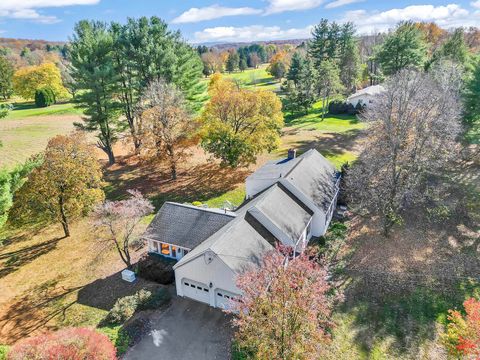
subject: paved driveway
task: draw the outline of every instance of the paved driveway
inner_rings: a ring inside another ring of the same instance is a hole
[[[124,358],[128,360],[158,359],[165,360],[219,360],[230,359],[230,341],[232,333],[229,323],[229,317],[219,310],[194,301],[174,296],[170,307],[163,312],[153,315],[151,319],[152,324],[150,333],[143,338],[140,342],[128,351]]]

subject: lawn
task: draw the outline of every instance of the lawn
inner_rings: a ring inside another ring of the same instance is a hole
[[[35,106],[34,102],[24,102],[20,103],[14,103],[14,108],[4,120],[24,119],[23,118],[38,116],[69,115],[82,115],[82,110],[74,107],[74,104],[70,103],[65,103],[52,105],[48,107],[39,108]]]
[[[242,72],[225,73],[224,76],[235,80],[239,82],[243,87],[248,88],[253,88],[276,91],[280,88],[280,83],[272,76],[266,71],[267,65],[263,64],[259,68],[255,69],[248,69]]]

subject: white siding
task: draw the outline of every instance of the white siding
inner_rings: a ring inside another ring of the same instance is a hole
[[[190,279],[207,285],[211,289],[210,294],[210,305],[215,307],[215,293],[214,289],[222,289],[234,294],[239,294],[240,290],[235,285],[236,274],[220,259],[216,256],[214,256],[213,261],[209,264],[206,263],[204,255],[203,254],[175,269],[175,276],[177,295],[184,296],[182,289],[182,283],[183,279]]]

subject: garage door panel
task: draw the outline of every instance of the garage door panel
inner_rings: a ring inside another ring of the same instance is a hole
[[[232,305],[232,300],[239,297],[239,295],[237,294],[232,293],[222,289],[217,288],[215,291],[215,306],[222,309],[230,309]]]
[[[193,280],[188,279],[184,279],[182,282],[183,295],[192,299],[209,304],[210,302],[210,291],[207,285]]]

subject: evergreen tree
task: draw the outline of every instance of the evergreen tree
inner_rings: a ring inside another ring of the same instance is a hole
[[[245,71],[248,67],[246,59],[242,58],[241,58],[239,62],[239,68],[241,72]]]
[[[13,91],[13,85],[12,81],[14,72],[14,69],[12,65],[5,56],[0,55],[0,97],[6,100],[12,95]]]
[[[283,89],[286,94],[286,104],[287,108],[292,114],[301,110],[303,110],[307,115],[308,111],[315,102],[317,98],[316,89],[316,84],[317,72],[310,58],[307,58],[302,61],[298,74],[298,80],[296,85],[294,84],[294,80],[289,80],[284,84]]]
[[[330,60],[324,60],[318,68],[318,73],[316,79],[316,86],[318,95],[322,98],[322,121],[323,121],[328,110],[328,105],[330,100],[333,96],[337,95],[344,89],[340,79],[340,72],[337,66],[334,61]]]
[[[294,85],[297,86],[299,82],[300,74],[301,71],[305,61],[305,59],[298,51],[293,54],[290,67],[287,73],[287,79],[293,81]]]
[[[226,64],[226,70],[231,73],[232,72],[234,72],[239,66],[239,61],[240,61],[238,53],[235,51],[231,51],[228,56]]]
[[[469,80],[466,82],[465,89],[463,96],[464,108],[464,118],[467,125],[470,126],[480,123],[480,62],[478,58],[475,64],[473,73]]]
[[[441,59],[448,59],[462,65],[466,65],[469,55],[467,46],[465,42],[464,33],[463,28],[457,28],[445,42],[438,51],[434,53],[433,57],[432,62],[437,61]]]
[[[356,84],[360,71],[360,66],[359,51],[357,41],[354,37],[355,33],[355,27],[353,23],[348,22],[342,25],[339,36],[339,45],[338,64],[340,71],[340,76],[343,86],[350,91],[355,91]]]
[[[379,63],[382,70],[385,75],[392,75],[396,73],[400,70],[407,67],[420,67],[424,65],[426,58],[426,45],[423,39],[422,32],[411,22],[401,22],[393,33],[389,35],[379,49],[375,57]]]
[[[98,139],[97,146],[107,154],[110,165],[116,161],[113,151],[113,145],[118,138],[118,134],[125,130],[123,122],[119,121],[121,110],[121,104],[118,99],[119,95],[118,83],[119,76],[114,64],[114,56],[113,52],[114,42],[112,37],[108,30],[106,23],[93,21],[80,21],[75,27],[69,54],[72,66],[72,76],[77,84],[79,91],[76,100],[80,107],[85,108],[84,112],[87,116],[83,119],[83,123],[77,123],[76,126],[84,130],[96,133]]]

